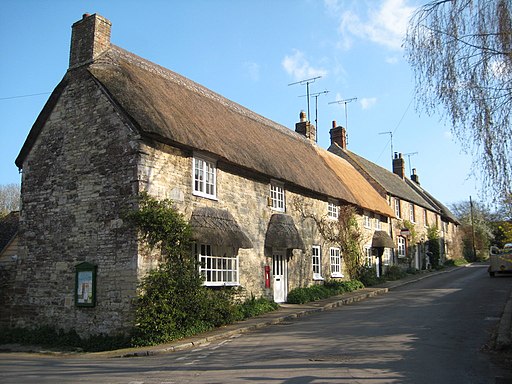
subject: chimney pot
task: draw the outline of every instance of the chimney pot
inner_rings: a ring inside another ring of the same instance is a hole
[[[337,125],[336,120],[333,120],[332,123],[332,128],[336,128]]]
[[[316,142],[316,130],[315,126],[310,123],[307,119],[305,111],[301,111],[299,115],[300,120],[295,126],[295,131],[300,134],[313,141],[314,142]]]

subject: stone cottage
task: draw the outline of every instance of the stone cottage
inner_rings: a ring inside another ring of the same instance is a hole
[[[332,279],[347,278],[340,245],[326,240],[317,224],[318,220],[337,220],[341,207],[352,206],[363,217],[366,213],[379,220],[378,228],[366,233],[370,246],[373,240],[381,248],[394,246],[390,236],[393,211],[386,200],[350,162],[319,147],[315,142],[315,128],[301,113],[295,133],[177,74],[115,46],[110,41],[111,23],[101,15],[86,15],[73,25],[69,69],[55,89],[35,122],[16,160],[22,172],[22,208],[20,213],[18,259],[16,273],[0,315],[1,325],[29,327],[46,324],[75,329],[82,335],[118,333],[130,329],[133,322],[133,301],[139,279],[158,262],[139,241],[138,234],[122,219],[127,212],[136,208],[137,197],[143,190],[158,198],[169,198],[190,222],[196,243],[193,251],[201,263],[200,271],[208,286],[240,286],[248,293],[284,302],[290,289]]]
[[[405,161],[401,153],[395,153],[392,163],[392,172],[350,151],[346,144],[346,131],[344,127],[334,126],[331,130],[331,144],[328,150],[345,159],[361,173],[387,201],[394,210],[394,217],[391,221],[389,232],[396,244],[396,250],[387,249],[384,262],[388,264],[399,264],[417,269],[424,269],[430,266],[430,261],[428,257],[428,229],[437,229],[441,252],[441,262],[456,257],[457,229],[459,222],[447,207],[446,207],[420,186],[419,177],[414,169],[410,179],[405,176]],[[365,212],[363,228],[373,229],[373,213]],[[367,251],[371,252],[370,247],[366,246]]]

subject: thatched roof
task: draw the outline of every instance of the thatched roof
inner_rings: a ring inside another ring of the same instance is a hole
[[[295,225],[292,217],[286,214],[273,214],[269,222],[265,238],[265,247],[273,248],[296,249],[305,249],[303,241]]]
[[[378,230],[374,232],[372,240],[372,247],[375,248],[395,248],[394,242],[393,241],[388,233],[384,231]]]
[[[8,244],[12,241],[14,237],[17,233],[19,225],[19,211],[13,211],[8,214],[0,219],[0,254]]]
[[[289,187],[304,188],[325,198],[329,197],[388,216],[393,216],[384,199],[380,201],[369,183],[358,177],[350,164],[343,164],[327,155],[314,142],[291,130],[249,110],[194,82],[174,72],[143,59],[118,47],[112,46],[87,66],[69,70],[46,104],[31,130],[15,162],[21,169],[25,159],[65,88],[73,81],[75,74],[80,73],[81,78],[84,73],[99,85],[116,107],[139,132],[144,137],[191,151],[202,151],[218,160],[219,167],[225,164],[265,177],[282,181]]]
[[[110,96],[128,115],[142,134],[172,145],[177,145],[211,154],[223,161],[329,196],[354,204],[357,203],[349,187],[342,182],[331,169],[326,166],[315,150],[315,144],[291,130],[259,115],[171,71],[144,60],[113,45],[102,58],[89,67],[89,71],[95,79],[101,83]]]
[[[213,245],[220,245],[231,246],[235,248],[252,248],[253,246],[250,240],[240,227],[229,211],[210,207],[202,207],[194,209],[190,221],[193,233],[192,236],[193,240]]]
[[[368,182],[357,170],[344,159],[338,156],[320,148],[316,148],[319,154],[327,164],[338,176],[345,184],[351,186],[351,190],[359,206],[367,210],[381,214],[390,217],[394,217],[394,213],[386,201]]]

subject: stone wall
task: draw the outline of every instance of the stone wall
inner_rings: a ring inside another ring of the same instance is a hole
[[[68,72],[69,81],[23,164],[22,191],[22,207],[19,232],[20,246],[17,275],[14,287],[16,297],[2,312],[1,322],[13,326],[28,327],[50,325],[65,329],[73,328],[81,335],[123,332],[131,325],[132,315],[131,303],[137,284],[137,244],[135,234],[124,225],[123,215],[132,205],[138,190],[136,167],[138,138],[126,125],[109,101],[84,69]],[[97,266],[97,303],[94,308],[75,307],[75,266],[84,261]]]

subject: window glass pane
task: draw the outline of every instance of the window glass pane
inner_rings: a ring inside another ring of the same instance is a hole
[[[201,254],[199,255],[200,267],[199,267],[201,275],[205,277],[204,285],[238,285],[238,256],[233,256],[233,250],[228,248],[214,247],[204,244],[200,246]],[[222,256],[215,256],[217,255],[224,255]]]

